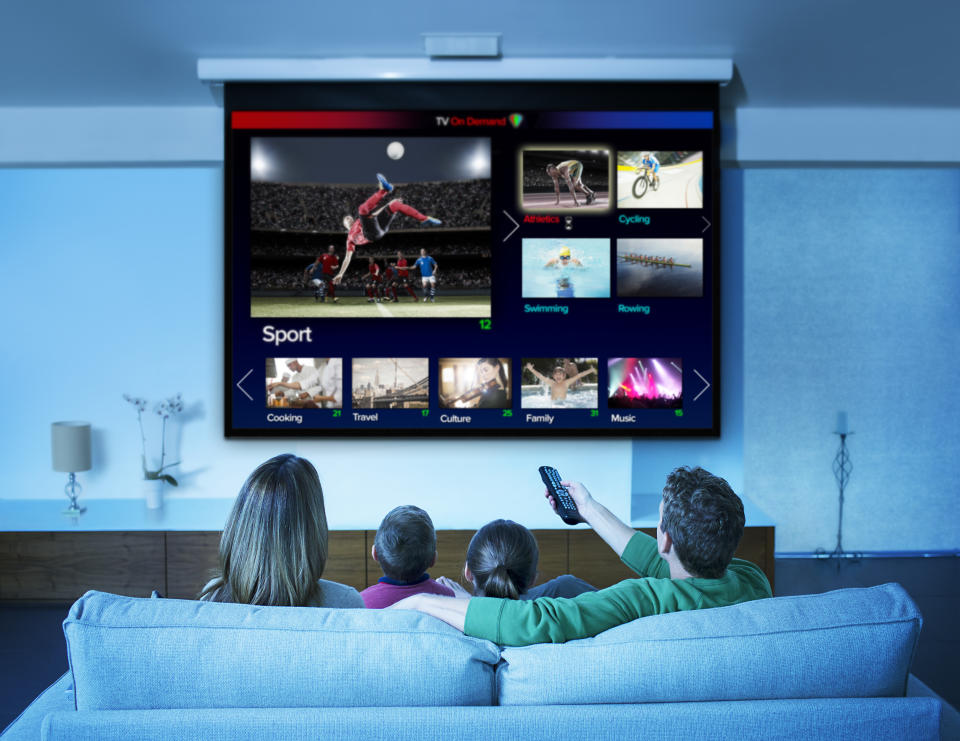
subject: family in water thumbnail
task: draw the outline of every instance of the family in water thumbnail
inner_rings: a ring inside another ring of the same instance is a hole
[[[528,409],[557,408],[596,408],[598,403],[598,362],[597,358],[526,358],[523,362],[523,372],[521,382],[521,408]]]

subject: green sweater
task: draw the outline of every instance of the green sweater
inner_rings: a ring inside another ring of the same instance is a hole
[[[593,636],[610,628],[647,616],[678,611],[723,606],[773,596],[768,580],[758,567],[747,561],[734,558],[722,578],[706,578],[670,579],[668,563],[659,556],[655,539],[638,531],[628,543],[621,557],[622,561],[642,578],[626,580],[603,590],[581,594],[572,599],[548,598],[525,601],[491,598],[472,598],[466,612],[464,632],[468,635],[489,640],[501,645],[518,646],[549,642],[561,642]]]

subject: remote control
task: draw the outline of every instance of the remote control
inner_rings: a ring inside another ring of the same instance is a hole
[[[557,504],[557,513],[566,524],[573,525],[582,522],[576,505],[566,488],[561,485],[561,477],[555,468],[548,466],[541,466],[538,470],[545,485]]]

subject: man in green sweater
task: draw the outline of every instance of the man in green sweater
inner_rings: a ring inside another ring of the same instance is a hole
[[[641,617],[677,611],[723,606],[771,596],[771,588],[765,575],[754,563],[732,558],[744,530],[743,504],[725,480],[702,469],[678,468],[669,475],[664,488],[656,539],[632,529],[595,500],[581,483],[562,481],[574,500],[583,521],[589,524],[640,578],[626,580],[604,590],[586,593],[571,599],[543,598],[529,601],[483,598],[462,599],[424,594],[414,595],[391,606],[395,609],[413,609],[432,615],[472,636],[487,639],[501,645],[517,646],[548,642],[561,642],[588,637]],[[550,494],[547,501],[557,507]]]

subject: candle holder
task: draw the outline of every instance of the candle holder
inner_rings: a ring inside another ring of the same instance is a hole
[[[842,532],[844,493],[852,471],[852,463],[846,445],[846,439],[853,432],[839,431],[834,433],[840,437],[840,445],[833,462],[833,472],[838,485],[839,501],[837,543],[833,551],[829,552],[821,548],[816,549],[816,553],[819,558],[826,558],[849,559],[858,562],[862,557],[862,553],[845,551],[842,545]],[[845,423],[841,428],[845,427]]]

